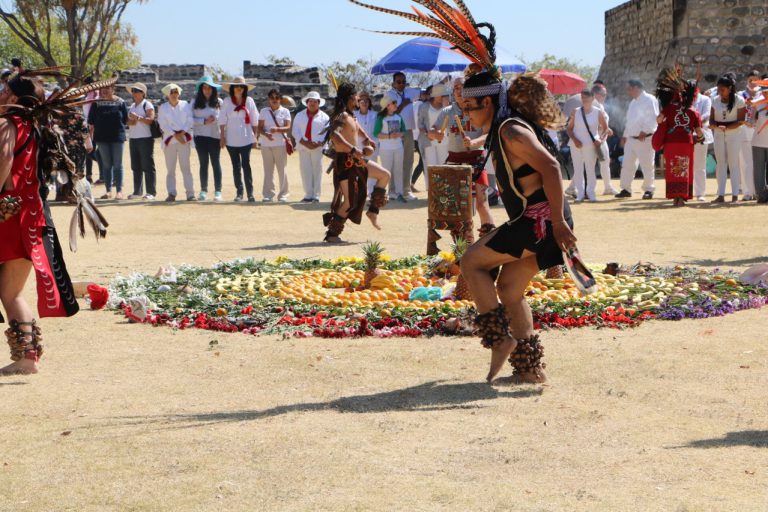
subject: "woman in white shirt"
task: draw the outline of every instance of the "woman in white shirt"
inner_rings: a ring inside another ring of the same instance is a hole
[[[199,173],[200,179],[200,191],[198,199],[204,202],[207,198],[208,186],[208,167],[209,161],[212,168],[214,181],[214,201],[222,202],[222,172],[220,162],[220,134],[219,117],[222,101],[218,96],[219,84],[214,83],[212,77],[204,76],[196,83],[196,96],[192,106],[192,115],[194,126],[194,141],[200,165]]]
[[[406,127],[402,117],[396,113],[397,108],[397,102],[390,94],[385,94],[382,98],[380,103],[382,108],[377,117],[374,129],[373,136],[380,140],[379,147],[382,167],[388,169],[392,177],[390,181],[390,198],[395,198],[401,202],[405,202],[403,187],[403,171],[404,149],[402,140]]]
[[[598,158],[598,154],[607,135],[608,126],[602,110],[593,107],[594,95],[591,90],[586,89],[581,92],[582,106],[574,110],[567,125],[567,131],[570,138],[571,153],[574,167],[574,173],[573,182],[576,195],[576,202],[582,202],[586,198],[592,202],[596,200],[596,165]],[[586,189],[585,191],[584,177],[586,171]]]
[[[289,111],[281,105],[282,94],[276,89],[271,89],[268,94],[269,105],[261,110],[259,124],[259,133],[265,137],[261,141],[261,151],[264,167],[263,202],[272,202],[276,192],[274,178],[275,167],[277,170],[279,182],[278,201],[287,202],[289,194],[288,178],[285,171],[287,164],[287,151],[286,146],[287,134],[291,133],[291,116]]]
[[[128,115],[129,152],[131,167],[133,174],[133,192],[127,199],[137,199],[154,200],[156,195],[156,170],[153,156],[154,142],[150,128],[155,118],[155,111],[152,103],[146,100],[147,86],[141,82],[126,87],[131,93],[134,101],[129,108]],[[143,194],[145,183],[146,195]]]
[[[167,171],[166,184],[168,195],[164,201],[169,202],[174,202],[177,194],[176,181],[176,168],[177,160],[180,165],[183,178],[187,201],[196,201],[190,163],[192,136],[192,117],[188,102],[179,99],[182,91],[178,84],[172,83],[163,87],[162,92],[168,98],[168,102],[162,104],[158,110],[158,121],[163,134],[162,139],[162,145],[165,157]]]
[[[741,128],[746,116],[746,105],[744,99],[736,94],[735,83],[731,77],[726,75],[720,78],[717,83],[717,89],[718,95],[713,98],[710,119],[710,124],[714,133],[714,143],[715,157],[717,161],[716,175],[718,184],[717,196],[713,203],[723,203],[727,178],[727,171],[730,169],[732,202],[737,202],[740,189],[740,155],[743,133]]]
[[[236,193],[235,202],[243,201],[243,177],[245,181],[245,190],[249,202],[254,202],[252,171],[250,163],[250,157],[251,149],[257,147],[257,141],[259,117],[254,100],[246,95],[254,86],[246,83],[244,77],[238,77],[228,84],[229,97],[224,100],[219,115],[219,124],[221,131],[220,148],[226,147],[231,159]]]

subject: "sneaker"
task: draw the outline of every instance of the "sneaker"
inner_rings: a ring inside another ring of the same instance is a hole
[[[143,197],[139,194],[131,194],[126,198],[129,200],[142,199]]]
[[[648,200],[653,199],[653,192],[647,191],[643,194],[642,199],[644,200]]]
[[[215,202],[219,202],[223,201],[222,194],[220,191],[218,191],[214,193],[214,200]]]
[[[407,200],[410,201],[417,200],[418,198],[414,195],[412,193],[408,193],[403,197]]]
[[[618,195],[618,191],[613,188],[609,188],[611,189],[604,189],[603,193],[601,194],[604,196],[616,196],[617,193]]]
[[[619,198],[627,198],[631,197],[632,193],[626,190],[621,190],[619,193],[614,196],[614,197]]]
[[[243,200],[243,196],[242,194],[238,194],[234,199],[235,202],[242,202]]]
[[[254,196],[249,196],[248,198],[248,202],[251,203],[255,203],[256,201]]]
[[[207,200],[207,191],[202,191],[199,193],[198,200],[203,201]]]
[[[141,198],[147,201],[153,201],[155,200],[155,196],[150,194],[148,194]]]
[[[281,197],[277,200],[281,203],[288,203],[289,201],[288,197]]]
[[[393,201],[397,199],[397,195],[393,193],[392,193],[388,195],[390,201]]]
[[[402,203],[406,203],[407,201],[403,196],[402,194],[401,194],[397,196],[397,201],[401,202]]]
[[[313,198],[312,201],[312,203],[319,203],[320,201],[320,199],[318,198]]]
[[[197,201],[197,198],[193,195],[189,196],[187,196],[186,201],[191,202]]]
[[[713,200],[710,202],[714,204],[724,203],[725,201],[724,196],[718,196]]]
[[[165,199],[164,201],[167,202],[175,202],[177,196],[169,194]]]
[[[312,198],[308,198],[306,197],[301,200],[304,203],[310,203],[314,200]]]
[[[273,198],[271,197],[264,197],[262,200],[263,203],[269,203],[273,202]]]
[[[698,196],[694,199],[699,202],[705,202],[706,200],[707,199],[703,196]]]

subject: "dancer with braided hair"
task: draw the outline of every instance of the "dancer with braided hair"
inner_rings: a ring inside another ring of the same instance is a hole
[[[10,326],[5,332],[10,347],[12,363],[0,370],[0,375],[37,373],[39,359],[43,352],[41,330],[36,322],[31,308],[21,294],[32,269],[37,278],[38,311],[41,317],[66,317],[74,315],[79,310],[47,203],[48,181],[54,173],[63,173],[59,181],[77,180],[79,171],[70,157],[57,125],[68,116],[86,91],[70,87],[47,98],[35,74],[61,75],[50,69],[33,72],[20,71],[11,77],[0,94],[0,298]],[[71,227],[70,245],[74,249],[77,241],[72,239],[77,230],[84,234],[83,218],[88,217],[99,237],[106,234],[106,222],[89,200],[81,196],[75,187],[78,203]],[[114,80],[96,83],[93,88],[114,84]]]
[[[528,74],[519,77],[508,90],[495,64],[495,29],[488,23],[476,23],[463,1],[455,0],[456,9],[445,2],[413,0],[435,14],[431,17],[414,8],[415,14],[377,7],[351,0],[354,4],[405,18],[427,27],[431,32],[393,32],[397,34],[438,37],[448,42],[477,65],[479,72],[466,80],[462,93],[462,110],[469,115],[471,124],[487,133],[486,144],[493,161],[500,193],[510,219],[507,223],[485,235],[468,249],[461,261],[462,273],[468,284],[478,312],[475,325],[485,347],[492,349],[491,366],[486,380],[492,382],[508,358],[513,368],[512,382],[540,383],[545,380],[542,348],[538,337],[534,332],[532,314],[524,295],[526,286],[539,270],[564,263],[562,251],[575,249],[576,238],[573,233],[570,213],[564,200],[560,166],[556,157],[557,151],[545,130],[561,128],[566,121],[542,79]],[[482,28],[488,28],[488,36],[480,33]]]
[[[331,116],[327,137],[332,142],[335,149],[333,172],[334,195],[331,205],[331,211],[323,215],[323,221],[327,229],[324,240],[329,243],[342,243],[340,236],[348,219],[355,223],[360,224],[367,194],[367,181],[369,177],[376,180],[366,215],[376,229],[381,229],[378,220],[379,210],[387,204],[386,188],[390,178],[390,172],[373,161],[365,161],[364,158],[373,154],[376,147],[372,139],[361,127],[354,114],[358,101],[358,92],[352,83],[341,83],[338,88],[334,110]],[[362,150],[355,145],[358,135],[363,144]]]

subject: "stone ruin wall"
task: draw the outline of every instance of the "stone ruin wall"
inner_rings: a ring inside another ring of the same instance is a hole
[[[719,76],[728,71],[736,72],[742,88],[745,75],[753,68],[761,72],[768,72],[768,49],[766,42],[768,35],[768,3],[764,0],[631,0],[605,13],[605,56],[598,75],[606,84],[613,99],[616,125],[623,126],[622,116],[627,104],[626,81],[632,78],[642,79],[649,93],[653,91],[657,74],[666,65],[682,64],[686,77],[695,78],[699,65],[702,89],[712,87]]]
[[[267,105],[267,95],[269,90],[277,88],[285,95],[292,97],[301,108],[300,99],[313,90],[318,91],[326,99],[331,99],[331,90],[318,67],[305,68],[298,66],[259,64],[253,64],[249,61],[244,61],[244,76],[247,82],[256,86],[250,93],[259,109]],[[177,83],[182,89],[182,99],[192,100],[197,79],[205,75],[215,76],[215,72],[204,64],[166,65],[144,64],[139,68],[120,72],[116,94],[128,101],[132,101],[130,93],[124,87],[138,81],[144,83],[148,89],[147,97],[156,104],[165,101],[161,91],[163,87],[169,83]],[[326,103],[325,111],[331,108],[333,104],[332,99]]]

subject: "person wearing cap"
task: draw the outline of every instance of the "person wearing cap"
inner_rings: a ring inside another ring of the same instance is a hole
[[[224,100],[219,116],[219,125],[221,129],[221,137],[220,148],[226,147],[232,163],[234,180],[236,191],[235,202],[243,201],[243,179],[245,182],[245,191],[249,202],[255,202],[253,191],[253,180],[250,159],[251,150],[257,147],[258,125],[259,117],[254,100],[247,93],[255,87],[246,83],[244,78],[241,75],[226,85],[229,96]]]
[[[417,199],[410,191],[413,168],[415,148],[414,132],[415,124],[415,116],[413,102],[407,95],[406,86],[408,85],[405,74],[401,72],[395,72],[393,76],[392,89],[388,92],[392,97],[396,98],[397,106],[396,113],[402,117],[406,128],[402,136],[402,142],[404,150],[403,165],[403,187],[406,191],[405,199]]]
[[[127,199],[137,199],[154,200],[156,195],[156,171],[153,154],[154,148],[154,140],[150,128],[155,118],[155,111],[153,105],[146,98],[147,88],[145,84],[138,82],[126,87],[133,97],[133,102],[128,110],[128,128],[130,161],[133,174],[133,192]],[[146,195],[144,195],[144,184],[146,188]]]
[[[167,195],[165,202],[174,202],[177,195],[176,178],[176,168],[177,162],[181,169],[187,201],[196,201],[190,163],[193,125],[192,114],[188,102],[180,99],[182,88],[174,82],[163,87],[162,92],[169,100],[160,106],[158,112],[158,120],[162,133],[162,146],[165,156],[167,173],[166,178]]]
[[[317,91],[310,91],[301,101],[306,108],[297,114],[292,124],[292,134],[297,143],[300,162],[300,168],[304,194],[303,202],[319,202],[321,190],[323,168],[322,157],[322,150],[324,143],[324,134],[329,122],[329,116],[320,110],[326,102]]]
[[[214,184],[214,201],[218,202],[222,201],[222,172],[220,162],[221,149],[220,145],[221,131],[219,124],[219,118],[222,102],[218,95],[221,85],[215,83],[211,76],[204,76],[196,82],[196,95],[191,107],[195,147],[197,152],[200,165],[199,173],[200,181],[200,192],[198,198],[201,202],[207,200],[208,186],[208,169],[209,161],[213,172]]]
[[[403,164],[404,155],[403,138],[407,128],[402,116],[396,112],[398,107],[396,98],[387,93],[380,100],[381,110],[377,117],[372,136],[380,141],[379,147],[382,166],[389,171],[391,176],[390,185],[390,198],[395,199],[403,203],[407,201],[404,195]]]
[[[112,199],[112,188],[116,189],[114,199],[123,199],[122,189],[123,185],[123,154],[128,116],[128,110],[124,100],[114,95],[114,86],[101,88],[98,100],[93,103],[88,115],[88,122],[92,140],[96,143],[102,165],[102,171],[106,192],[100,199]]]
[[[426,153],[427,156],[426,165],[442,165],[446,162],[448,155],[448,145],[445,136],[445,130],[448,124],[448,118],[444,116],[442,124],[438,125],[438,119],[445,108],[444,101],[448,98],[449,94],[447,87],[440,82],[432,87],[427,115],[428,136],[430,144]]]
[[[289,186],[288,177],[285,171],[287,164],[287,150],[286,146],[287,134],[291,133],[291,116],[289,111],[281,105],[282,94],[276,89],[271,89],[268,94],[268,100],[269,104],[260,111],[259,126],[259,133],[264,137],[261,141],[261,151],[264,167],[263,202],[272,202],[276,194],[279,202],[287,202],[289,195]],[[279,188],[276,192],[274,176],[276,168],[279,184]]]

